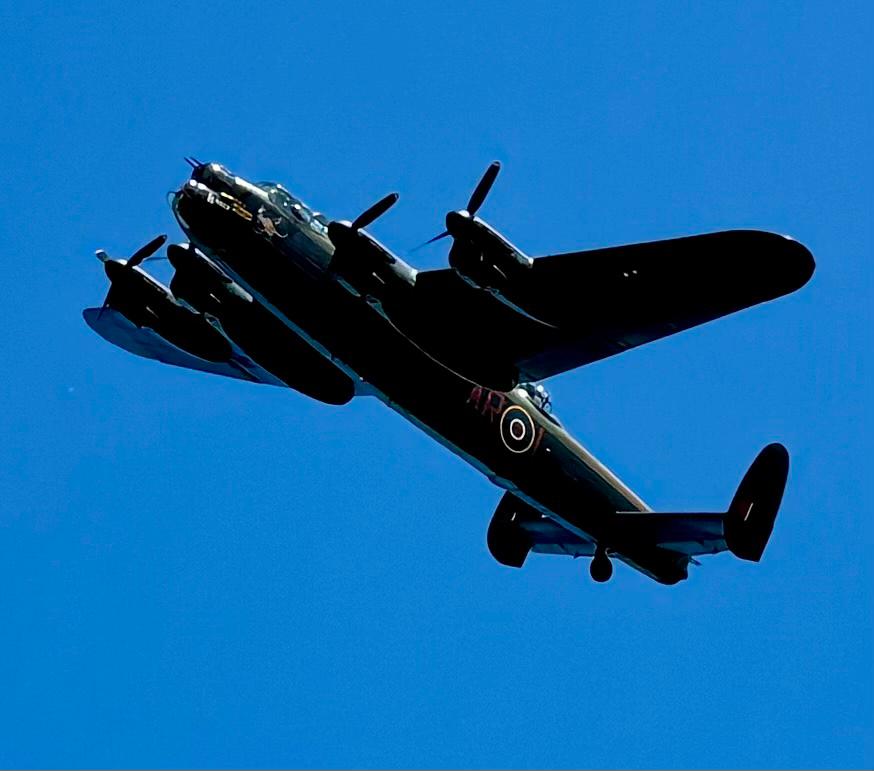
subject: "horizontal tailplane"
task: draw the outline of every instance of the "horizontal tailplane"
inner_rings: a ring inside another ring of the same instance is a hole
[[[781,503],[789,471],[789,454],[785,447],[777,442],[765,447],[759,454],[743,478],[725,517],[724,524],[724,536],[727,547],[736,556],[742,559],[758,562],[761,558],[772,532],[776,516]]]

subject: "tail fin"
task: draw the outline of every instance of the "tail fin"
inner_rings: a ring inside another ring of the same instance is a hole
[[[742,559],[758,562],[761,558],[772,532],[775,520],[783,495],[789,471],[789,454],[785,447],[777,442],[765,447],[759,454],[743,478],[724,519],[724,538],[729,550],[736,556]]]

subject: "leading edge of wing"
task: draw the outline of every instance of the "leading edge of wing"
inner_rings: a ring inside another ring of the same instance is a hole
[[[726,304],[735,311],[797,291],[809,281],[815,270],[815,261],[809,249],[789,236],[758,230],[729,230],[618,246],[535,257],[531,279],[527,283],[532,293],[549,290],[560,293],[586,293],[589,289],[581,280],[592,282],[596,291],[600,282],[628,291],[641,282],[645,285],[652,282],[672,290],[693,288],[700,282],[725,282],[737,292]]]
[[[530,276],[512,299],[559,326],[563,332],[551,344],[518,359],[519,368],[534,378],[543,378],[602,359],[777,298],[797,290],[809,281],[816,267],[810,250],[791,238],[763,231],[734,230],[624,246],[539,257],[534,262]]]
[[[709,249],[707,256],[716,258],[728,256],[733,264],[739,259],[766,267],[767,273],[780,277],[779,288],[785,294],[799,289],[807,283],[815,272],[816,263],[812,253],[808,248],[791,236],[768,231],[752,229],[731,229],[621,245],[559,253],[537,257],[533,266],[542,268],[560,263],[565,269],[578,260],[603,257],[612,261],[624,254],[646,257],[659,257],[663,255],[692,255],[698,257],[702,249]]]

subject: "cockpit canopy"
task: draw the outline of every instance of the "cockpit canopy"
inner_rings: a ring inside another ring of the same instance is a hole
[[[261,182],[257,185],[267,193],[269,200],[292,217],[307,224],[314,229],[326,235],[328,220],[324,215],[313,211],[305,204],[293,196],[282,184],[271,182]]]
[[[270,182],[260,182],[256,185],[266,192],[270,201],[284,209],[290,211],[296,204],[299,205],[300,201],[290,194],[280,183]]]

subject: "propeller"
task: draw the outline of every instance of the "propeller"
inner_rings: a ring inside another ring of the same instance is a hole
[[[194,170],[204,165],[203,162],[192,156],[186,156],[184,159],[186,163],[188,163]]]
[[[451,235],[448,231],[444,231],[439,234],[422,243],[415,247],[412,251],[417,251],[425,246],[429,245],[445,238]]]
[[[340,249],[342,244],[347,243],[349,238],[384,214],[400,199],[398,193],[390,193],[369,207],[350,223],[343,221],[331,221],[328,226],[328,237],[336,248]]]
[[[167,241],[167,234],[161,234],[150,241],[134,253],[126,262],[127,267],[132,268],[137,266],[152,256]]]
[[[350,228],[353,230],[359,230],[366,227],[387,212],[399,199],[399,194],[394,192],[387,195],[378,201],[363,212],[351,223]]]
[[[104,263],[113,263],[121,267],[127,267],[131,268],[137,266],[150,257],[167,241],[167,234],[162,234],[155,237],[142,247],[136,251],[126,260],[117,260],[113,259],[103,250],[97,250],[96,255],[99,260]]]
[[[474,190],[470,198],[466,208],[467,212],[472,216],[474,216],[485,200],[493,185],[501,168],[500,162],[494,161],[489,166]]]
[[[473,191],[467,204],[466,208],[462,211],[471,217],[475,216],[477,212],[484,202],[494,183],[502,166],[499,161],[494,161],[488,167]],[[451,235],[450,231],[447,229],[416,247],[414,251]]]
[[[132,254],[127,260],[113,260],[104,250],[97,250],[96,255],[99,260],[104,263],[104,268],[111,282],[120,275],[119,271],[133,269],[150,257],[167,241],[167,234],[160,234]],[[112,285],[110,289],[98,316],[99,319],[111,302]]]

